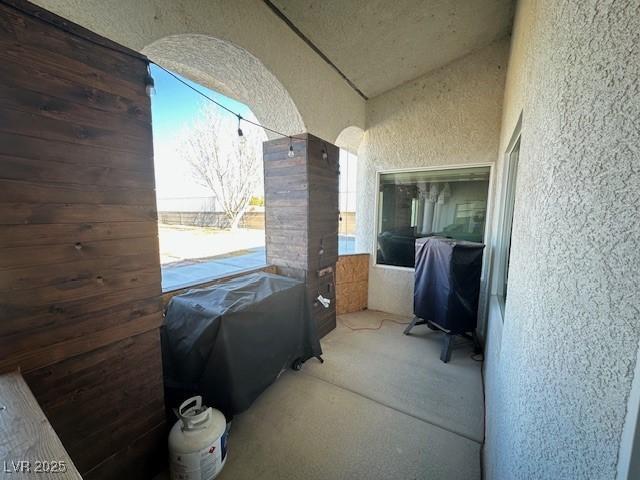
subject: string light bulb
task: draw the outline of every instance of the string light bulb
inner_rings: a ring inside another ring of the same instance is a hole
[[[241,123],[242,117],[239,113],[237,116],[238,120],[238,127],[237,132],[239,137],[243,137],[243,132],[241,127]]]
[[[148,97],[154,96],[156,92],[155,89],[155,83],[153,78],[151,75],[150,71],[148,69],[145,79],[145,90]]]
[[[295,154],[293,148],[292,138],[293,137],[289,136],[289,146],[288,157],[291,158],[295,156]]]
[[[293,148],[293,138],[303,140],[302,138],[285,134],[277,130],[261,124],[253,120],[244,118],[238,113],[213,98],[192,85],[173,72],[155,62],[149,61],[149,65],[153,64],[180,83],[205,99],[238,118],[238,127],[237,132],[239,137],[245,137],[240,125],[243,121],[256,127],[279,136],[289,138],[289,144],[288,157],[292,158],[296,156]],[[147,94],[151,95],[155,94],[154,81],[151,75],[150,67],[148,66],[148,74],[145,83]],[[328,162],[328,155],[326,145],[322,153],[322,158]]]
[[[154,65],[172,77],[177,81],[197,94],[206,99],[210,102],[216,105],[223,110],[224,110],[237,117],[239,114],[220,102],[209,96],[181,78],[176,74],[155,62],[149,61],[149,63]],[[291,136],[274,129],[261,124],[249,119],[242,118],[242,121],[262,129],[266,131],[282,137],[294,138]]]

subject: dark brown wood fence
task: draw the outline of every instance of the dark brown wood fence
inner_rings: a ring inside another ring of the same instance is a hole
[[[161,318],[161,291],[154,184],[150,102],[145,90],[146,58],[24,2],[0,0],[0,370],[22,369],[24,377],[84,478],[145,478],[154,472],[154,456],[163,450],[166,440],[159,333]]]

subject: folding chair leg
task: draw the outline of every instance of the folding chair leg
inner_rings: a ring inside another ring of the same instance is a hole
[[[443,339],[442,348],[440,358],[444,363],[448,363],[450,361],[451,355],[452,346],[454,335],[450,334],[446,334]]]

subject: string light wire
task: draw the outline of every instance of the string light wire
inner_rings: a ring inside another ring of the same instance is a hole
[[[115,47],[110,43],[106,43],[102,41],[98,41],[91,36],[81,35],[76,32],[71,31],[67,25],[60,26],[58,23],[30,12],[18,7],[13,7],[15,8],[28,16],[68,32],[102,48],[144,60],[148,65],[153,64],[173,77],[177,80],[197,93],[233,115],[240,117],[240,115],[215,100],[199,90],[190,85],[172,72],[141,54],[124,47]],[[257,123],[245,118],[241,118],[241,120],[275,134],[280,136],[289,138],[290,143],[292,139],[305,140],[305,138],[285,134],[276,130]],[[147,94],[152,95],[155,91],[155,87],[153,79],[150,74],[145,79]]]
[[[243,121],[279,136],[289,138],[290,144],[293,138],[303,140],[305,139],[291,135],[286,134],[243,117],[238,113],[227,107],[214,99],[205,93],[194,87],[185,81],[176,74],[156,63],[152,61],[149,62],[170,75],[175,79],[198,94],[216,105],[226,111],[237,117],[240,126],[240,121]]]

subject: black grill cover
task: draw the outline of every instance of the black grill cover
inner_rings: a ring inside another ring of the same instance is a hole
[[[473,332],[476,325],[484,244],[433,236],[416,240],[415,278],[414,293],[414,315],[422,319],[431,321],[453,333]]]
[[[162,335],[163,364],[168,405],[174,407],[193,394],[202,395],[205,403],[222,411],[228,418],[247,409],[256,398],[287,368],[297,359],[305,360],[322,354],[315,326],[310,315],[304,283],[294,279],[261,272],[236,278],[225,283],[204,289],[195,289],[172,298],[167,308]]]

